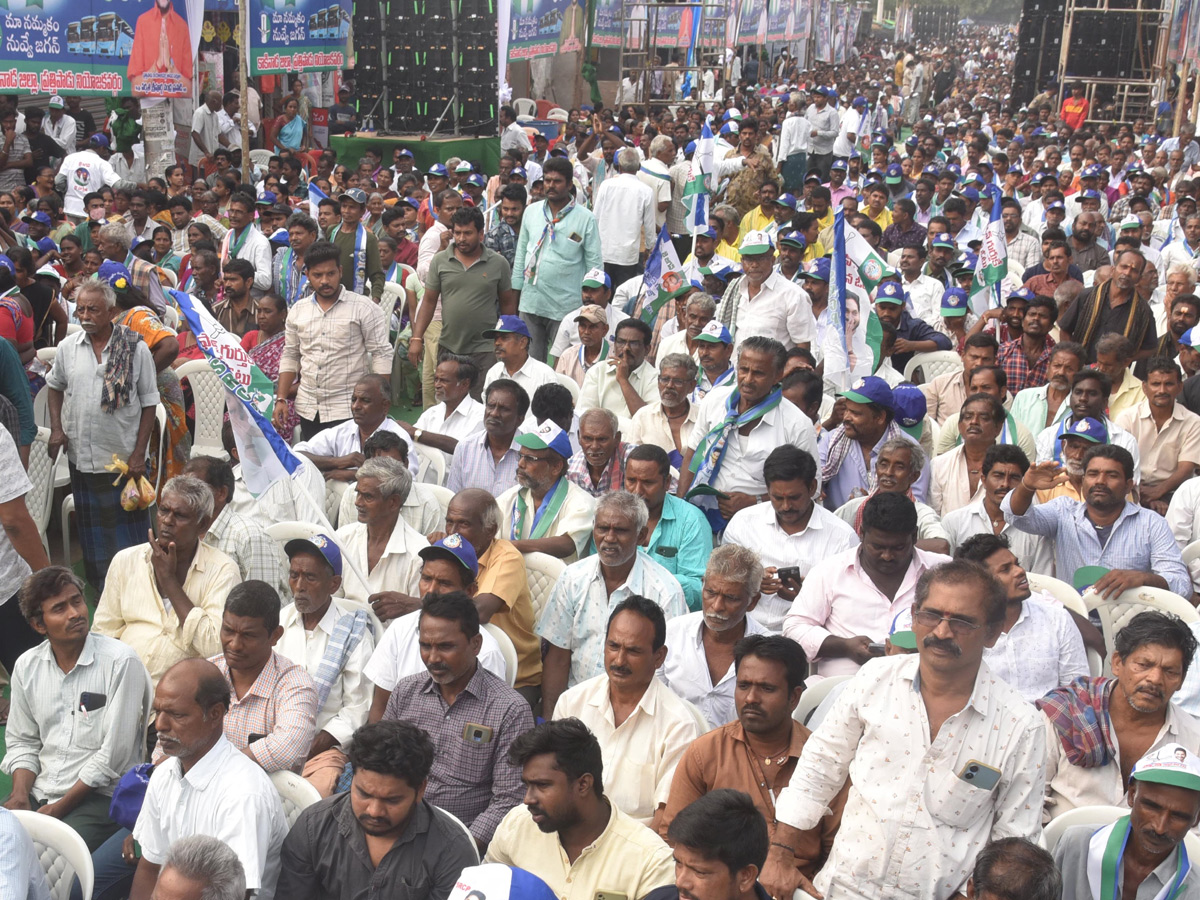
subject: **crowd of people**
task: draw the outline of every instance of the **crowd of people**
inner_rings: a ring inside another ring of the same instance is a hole
[[[1184,839],[1200,825],[1200,622],[1173,614],[1200,600],[1200,570],[1182,552],[1200,537],[1200,213],[1200,146],[1188,121],[1172,136],[1156,121],[1108,122],[1076,86],[1021,107],[1011,101],[1012,36],[976,29],[951,46],[869,42],[845,66],[800,68],[788,54],[705,75],[686,99],[674,74],[656,72],[647,106],[630,72],[615,108],[577,108],[550,139],[501,109],[498,164],[454,157],[418,167],[411,150],[377,141],[356,161],[313,146],[300,96],[291,96],[266,168],[242,157],[238,95],[209,94],[194,115],[188,160],[153,178],[139,167],[136,100],[97,129],[71,100],[0,108],[0,523],[0,663],[12,677],[2,764],[13,786],[0,811],[0,897],[45,900],[49,888],[21,817],[40,813],[69,824],[91,852],[98,900],[410,897],[416,900],[790,900],[794,897],[1043,900],[1200,898]],[[196,399],[177,369],[213,345],[181,310],[201,304],[275,387],[270,423],[301,461],[294,475],[266,486],[226,421],[220,455],[194,448]],[[31,450],[65,459],[83,576],[52,561],[27,506]],[[973,290],[977,256],[993,216],[1002,221],[1008,272],[989,301]],[[687,228],[694,158],[706,124],[716,138],[707,226]],[[879,265],[840,292],[835,211]],[[682,264],[650,292],[644,273],[665,229]],[[1043,841],[1046,822],[1089,806],[1119,810]],[[1065,587],[1127,612],[1104,619],[1063,603]],[[113,463],[158,489],[132,510]],[[278,783],[316,797],[299,814],[285,815]],[[398,416],[408,385],[419,384],[419,418]],[[343,132],[355,126],[349,91],[335,116]]]

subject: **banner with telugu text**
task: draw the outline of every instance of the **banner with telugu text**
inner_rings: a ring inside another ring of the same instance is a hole
[[[512,0],[509,34],[508,58],[511,62],[555,55],[559,52],[560,37],[563,33],[564,23],[569,15],[575,21],[575,10],[581,10],[580,4],[574,0]],[[583,36],[582,25],[578,31],[579,41]],[[568,7],[575,8],[569,12]]]
[[[794,41],[807,39],[810,33],[810,26],[812,7],[810,0],[794,0],[794,10],[790,22],[787,40]]]
[[[348,63],[347,48],[351,24],[351,0],[335,0],[329,5],[323,0],[249,0],[249,49],[250,74],[257,75],[308,72],[342,69]]]
[[[817,0],[815,31],[815,52],[816,62],[832,63],[832,5],[831,0]]]
[[[740,14],[736,38],[736,42],[738,46],[760,43],[762,38],[760,28],[765,11],[765,5],[764,0],[741,0]]]
[[[832,30],[833,38],[833,61],[835,65],[841,65],[846,62],[847,46],[846,48],[848,16],[848,7],[844,4],[836,4]]]
[[[790,19],[793,9],[792,0],[768,0],[765,38],[769,41],[780,41],[787,40],[790,29]]]
[[[592,42],[595,47],[621,47],[621,17],[623,0],[596,0],[594,27],[592,33]]]

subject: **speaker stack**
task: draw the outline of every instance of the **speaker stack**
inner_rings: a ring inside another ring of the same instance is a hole
[[[464,134],[491,136],[496,133],[497,123],[498,76],[496,55],[498,43],[496,0],[451,0],[457,3],[458,56],[457,67],[459,106],[459,129]]]
[[[1018,45],[1013,78],[1011,105],[1014,110],[1026,104],[1057,74],[1062,38],[1066,0],[1025,0],[1018,32]]]
[[[384,81],[380,43],[383,32],[380,0],[355,0],[353,7],[353,23],[355,54],[354,80],[355,84],[355,99],[360,120],[366,125],[372,124],[379,125],[381,108],[376,105],[383,93]],[[365,123],[365,117],[373,117],[374,123]]]
[[[956,5],[937,5],[921,5],[913,8],[912,30],[914,38],[919,41],[949,41],[957,35],[960,8]]]
[[[1141,3],[1140,9],[1150,11],[1152,15],[1136,15],[1084,9],[1094,4],[1094,0],[1077,1],[1067,58],[1066,77],[1135,80],[1153,79],[1152,66],[1154,62],[1158,32],[1158,18],[1152,13],[1163,9],[1160,0]],[[1110,0],[1109,8],[1139,8],[1136,0]],[[1140,18],[1143,24],[1141,28],[1136,27]]]

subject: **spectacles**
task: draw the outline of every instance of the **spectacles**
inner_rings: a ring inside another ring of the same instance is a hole
[[[627,339],[615,338],[612,344],[616,347],[639,347],[644,346],[644,341],[641,339],[635,339],[631,340]]]
[[[979,629],[982,624],[951,616],[946,616],[932,610],[918,610],[913,613],[913,622],[934,631],[945,620],[954,635],[961,637],[971,633]]]
[[[658,377],[659,384],[670,387],[685,387],[692,382],[692,379],[684,378],[674,378],[660,374]]]
[[[539,457],[526,453],[519,453],[519,461],[523,462],[527,465],[532,465],[547,461],[549,457]]]

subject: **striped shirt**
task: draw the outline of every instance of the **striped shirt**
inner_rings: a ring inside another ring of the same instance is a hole
[[[459,441],[453,455],[447,479],[447,487],[455,493],[468,488],[481,488],[496,496],[515,485],[519,450],[515,440],[497,463],[488,443],[487,432],[479,432]]]
[[[227,504],[217,516],[202,539],[204,543],[224,553],[237,564],[243,580],[260,580],[270,585],[283,596],[289,596],[284,575],[285,564],[276,544],[268,535],[260,523],[237,512]]]

